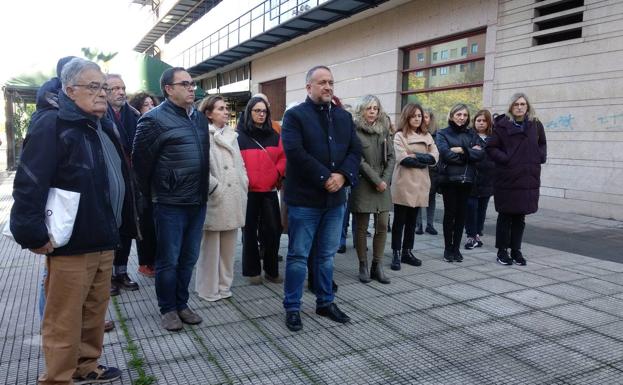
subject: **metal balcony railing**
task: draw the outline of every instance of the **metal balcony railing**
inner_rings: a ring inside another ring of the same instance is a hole
[[[321,4],[328,2],[330,0],[266,0],[241,16],[187,49],[172,60],[172,65],[188,68],[198,64],[245,42],[283,23],[307,12]]]

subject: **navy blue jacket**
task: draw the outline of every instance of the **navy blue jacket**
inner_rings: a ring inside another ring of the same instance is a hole
[[[139,119],[132,152],[132,164],[142,192],[146,196],[150,196],[153,203],[177,205],[195,205],[206,204],[208,197],[209,163],[209,135],[207,118],[195,109],[189,118],[186,110],[167,99],[159,105],[145,114]]]
[[[108,188],[108,177],[101,143],[96,132],[97,118],[87,114],[78,108],[62,91],[59,95],[59,109],[57,114],[47,113],[36,125],[26,139],[14,182],[13,197],[15,201],[11,211],[11,231],[16,241],[24,248],[39,248],[49,241],[44,219],[44,212],[49,188],[54,187],[82,193],[72,235],[67,245],[56,249],[49,255],[70,255],[116,249],[119,245],[119,231],[111,206]],[[122,160],[124,156],[119,140],[113,132],[112,123],[106,119],[101,119],[102,130],[110,137]],[[123,173],[126,184],[126,191],[130,191],[127,164],[123,163]],[[126,198],[132,194],[126,194]]]
[[[318,208],[331,208],[345,203],[346,196],[344,187],[335,193],[330,193],[323,187],[332,173],[341,173],[346,179],[345,185],[356,185],[361,156],[361,143],[356,133],[352,118],[349,113],[333,104],[316,104],[308,97],[305,102],[288,110],[285,114],[282,125],[282,140],[287,159],[285,189],[285,200],[288,205]]]

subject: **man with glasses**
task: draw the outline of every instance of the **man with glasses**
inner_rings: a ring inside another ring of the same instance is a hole
[[[207,120],[193,105],[196,86],[189,74],[182,67],[168,69],[161,75],[160,84],[165,101],[139,118],[132,155],[132,163],[143,194],[153,202],[153,214],[158,246],[155,263],[155,282],[162,327],[168,330],[179,330],[183,327],[182,323],[199,324],[203,319],[188,307],[189,293],[188,289],[193,269],[198,258],[208,194],[209,158],[209,137]]]
[[[353,120],[349,113],[332,103],[334,81],[331,71],[326,66],[316,66],[309,70],[306,77],[307,98],[305,102],[290,109],[285,113],[282,128],[282,139],[287,161],[287,176],[285,184],[285,200],[288,206],[288,226],[289,240],[285,279],[283,304],[286,311],[286,326],[294,332],[302,329],[300,313],[303,286],[306,274],[308,257],[313,259],[314,271],[314,292],[316,296],[316,313],[339,323],[349,322],[350,318],[335,305],[332,283],[333,273],[333,259],[339,245],[346,201],[345,187],[356,183],[361,157],[361,144],[356,134]]]
[[[108,304],[114,250],[119,243],[119,231],[125,199],[132,199],[126,194],[129,178],[129,167],[124,161],[122,148],[110,121],[104,118],[107,110],[105,77],[96,63],[75,57],[63,67],[61,74],[62,91],[58,93],[58,111],[55,119],[39,119],[31,130],[22,154],[14,182],[13,196],[15,201],[11,211],[11,231],[19,245],[37,254],[45,254],[48,273],[45,282],[46,301],[41,330],[46,371],[39,379],[39,384],[85,383],[111,381],[120,377],[120,369],[97,364],[103,347],[104,319]],[[49,188],[57,188],[80,193],[80,200],[71,237],[66,245],[54,247],[43,219]]]
[[[108,106],[107,117],[114,122],[128,162],[131,153],[139,112],[128,104],[125,84],[120,75],[116,74],[106,74],[106,81],[108,85],[107,98]],[[127,268],[128,260],[131,248],[132,239],[137,235],[135,230],[131,225],[135,219],[131,217],[136,214],[133,210],[124,210],[125,215],[120,232],[121,241],[120,246],[115,252],[113,264],[113,272],[111,282],[111,296],[119,295],[121,289],[132,291],[140,289],[138,284],[130,278],[127,272]],[[132,188],[132,194],[134,186],[128,186]]]

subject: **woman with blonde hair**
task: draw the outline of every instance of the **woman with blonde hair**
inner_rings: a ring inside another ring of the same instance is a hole
[[[414,241],[417,212],[420,207],[427,207],[429,203],[430,180],[428,166],[436,164],[439,154],[434,141],[423,122],[424,110],[419,104],[408,103],[403,109],[399,121],[397,131],[393,140],[396,159],[392,177],[391,195],[394,206],[394,218],[392,232],[392,244],[393,256],[391,270],[400,270],[400,262],[415,266],[421,266],[421,260],[415,257],[412,252]]]
[[[394,165],[394,154],[388,118],[384,111],[378,98],[373,95],[366,95],[362,99],[353,116],[357,134],[362,143],[362,158],[359,170],[359,182],[352,190],[350,200],[350,210],[355,216],[356,227],[354,241],[359,262],[359,280],[364,283],[370,282],[371,278],[387,285],[390,281],[385,275],[382,263],[387,232],[389,215],[391,207],[390,183]],[[371,213],[374,217],[375,230],[373,240],[371,269],[368,274],[367,243],[367,230]]]
[[[210,147],[209,180],[209,196],[199,258],[197,264],[195,288],[200,298],[211,302],[232,296],[231,289],[233,275],[235,244],[239,228],[245,226],[248,181],[246,171],[237,141],[238,134],[227,124],[229,120],[229,110],[222,96],[212,95],[205,98],[199,106],[199,111],[205,115],[209,121]]]
[[[494,121],[494,129],[492,135],[487,140],[486,152],[495,164],[493,190],[495,207],[498,214],[496,229],[496,236],[497,260],[500,264],[509,265],[513,263],[523,266],[527,263],[521,252],[521,246],[525,224],[525,215],[538,211],[541,165],[546,162],[547,146],[544,128],[541,122],[535,117],[534,110],[527,96],[523,93],[516,93],[511,98],[507,113],[496,117]],[[508,253],[509,247],[511,251],[510,257]]]

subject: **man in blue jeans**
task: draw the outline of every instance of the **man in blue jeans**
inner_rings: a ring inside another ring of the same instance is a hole
[[[135,137],[132,156],[133,166],[144,195],[151,198],[153,205],[153,214],[158,246],[155,263],[155,282],[162,327],[168,330],[181,330],[182,323],[199,324],[202,318],[188,307],[189,292],[188,287],[199,252],[208,194],[209,152],[209,137],[207,120],[193,105],[196,86],[189,74],[183,68],[175,67],[164,71],[160,80],[161,89],[166,99],[160,105],[143,115],[139,120]]]
[[[301,300],[306,273],[308,256],[314,260],[314,291],[316,295],[316,313],[340,323],[346,323],[351,319],[333,303],[334,297],[332,286],[334,256],[339,246],[346,200],[345,187],[356,183],[361,156],[361,144],[356,134],[351,114],[332,104],[334,80],[329,67],[317,66],[309,70],[306,77],[306,88],[308,96],[305,102],[286,111],[282,126],[282,139],[287,161],[287,176],[285,186],[285,200],[288,205],[288,228],[289,240],[284,289],[284,307],[286,311],[286,326],[293,331],[302,330],[302,324],[300,316]],[[315,254],[310,256],[312,249]]]

